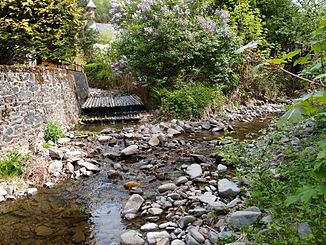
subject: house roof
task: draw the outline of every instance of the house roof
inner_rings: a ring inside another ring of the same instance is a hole
[[[87,5],[88,8],[96,8],[96,7],[95,3],[91,0],[89,0],[88,4]]]

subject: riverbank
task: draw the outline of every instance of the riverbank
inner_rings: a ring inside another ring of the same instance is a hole
[[[42,158],[38,158],[41,168],[37,168],[39,175],[30,176],[30,188],[36,188],[44,183],[47,188],[55,188],[49,193],[56,192],[55,183],[61,183],[64,179],[73,178],[72,183],[87,183],[97,189],[98,180],[92,184],[92,180],[101,175],[101,182],[114,186],[123,196],[122,204],[117,212],[122,214],[122,222],[128,224],[129,229],[136,229],[143,234],[144,239],[153,243],[165,237],[170,241],[186,240],[193,241],[197,230],[201,232],[207,241],[212,232],[211,240],[228,227],[226,219],[237,208],[243,207],[244,196],[239,192],[242,185],[241,180],[235,177],[234,169],[219,164],[220,159],[216,156],[215,147],[218,142],[217,138],[234,128],[228,119],[211,118],[198,122],[193,122],[174,120],[167,122],[154,122],[153,120],[121,129],[107,128],[99,133],[83,132],[72,132],[68,134],[69,138],[60,139],[57,145],[47,149],[39,149],[38,153]],[[138,240],[138,233],[130,232],[123,236],[123,227],[110,235],[98,234],[98,238],[93,238],[86,232],[70,235],[75,238],[68,240],[73,244],[81,240],[87,243],[98,239],[104,244],[112,236],[116,242],[120,240],[115,235],[122,236],[121,240],[125,245],[130,236]],[[43,239],[48,236],[54,242],[59,228],[45,223],[40,229],[38,225],[32,231],[33,239]],[[221,228],[213,227],[215,210],[220,211],[224,218],[219,224]],[[44,192],[42,187],[40,195],[33,193],[28,194],[30,200],[41,200]],[[60,206],[53,209],[65,216],[69,209]],[[281,107],[269,105],[273,113],[279,112]],[[60,229],[61,233],[72,232],[70,226],[64,231]],[[236,130],[246,130],[246,126],[239,126]],[[260,113],[266,112],[266,106],[259,109]],[[10,216],[11,212],[4,208],[3,212]],[[225,194],[220,195],[221,188],[225,188]],[[196,231],[190,230],[191,223],[197,226],[192,226]],[[44,230],[48,231],[48,235],[42,234]],[[228,232],[220,236],[233,234]],[[136,198],[137,205],[132,201]],[[49,213],[55,214],[52,209]],[[239,114],[249,115],[244,112]],[[143,202],[141,207],[138,202]],[[241,232],[235,235],[240,236]],[[132,206],[131,211],[128,206]],[[135,244],[133,239],[131,244]],[[80,226],[85,227],[84,223]]]

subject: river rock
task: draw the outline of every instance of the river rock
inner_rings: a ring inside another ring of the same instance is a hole
[[[203,243],[205,240],[204,236],[196,229],[195,228],[191,228],[189,231],[189,232],[193,238],[196,238],[194,239],[200,243]]]
[[[146,223],[145,225],[141,226],[140,230],[143,231],[149,231],[156,230],[158,229],[158,225],[154,223]]]
[[[127,214],[136,214],[139,209],[144,201],[144,199],[138,194],[133,194],[129,199],[125,205],[121,213],[123,217],[124,216]]]
[[[0,202],[2,202],[6,200],[4,196],[0,195]]]
[[[37,188],[28,188],[27,190],[27,194],[28,196],[32,196],[36,194],[38,190]]]
[[[127,156],[132,155],[138,153],[138,146],[136,145],[131,145],[125,148],[121,151],[122,154]]]
[[[48,170],[49,173],[53,173],[62,171],[63,165],[62,161],[57,160],[55,161],[54,161],[49,165]]]
[[[67,162],[65,166],[69,173],[73,173],[75,170],[74,165],[72,163],[68,162]]]
[[[213,201],[215,202],[210,202],[208,205],[208,210],[213,211],[219,212],[227,210],[227,205],[220,201]]]
[[[65,144],[70,142],[72,140],[69,138],[59,138],[57,142],[59,144]]]
[[[166,183],[168,184],[164,184],[158,187],[158,191],[161,193],[168,191],[173,191],[178,187],[173,183]]]
[[[160,144],[160,140],[158,136],[159,135],[152,135],[148,143],[150,146],[158,146]]]
[[[226,179],[223,179],[218,181],[218,188],[219,194],[223,197],[232,197],[237,195],[240,191],[240,190],[237,185],[237,184],[233,182]]]
[[[185,184],[188,180],[188,178],[184,176],[180,176],[175,182],[177,186],[178,185]]]
[[[189,176],[190,174],[190,178],[193,179],[198,177],[201,176],[202,172],[202,169],[200,165],[198,164],[192,164],[189,166],[188,167],[186,171]]]
[[[123,178],[122,174],[118,171],[114,170],[109,170],[108,173],[108,177],[109,179],[113,179],[118,178],[123,179]]]
[[[248,226],[252,224],[261,216],[261,212],[247,211],[235,211],[230,217],[228,221],[229,224],[232,225],[239,227],[246,226]]]
[[[186,245],[182,240],[176,239],[177,240],[173,240],[171,244],[172,245]]]
[[[166,231],[163,231],[159,232],[151,232],[147,233],[147,240],[149,244],[155,244],[160,240],[166,238],[170,239],[170,236],[168,232]]]
[[[8,194],[5,188],[1,187],[0,188],[0,196],[4,196]]]
[[[181,217],[178,222],[178,225],[181,227],[179,228],[184,228],[190,223],[194,222],[196,219],[196,217],[189,215],[187,216]]]
[[[107,142],[111,140],[109,139],[112,139],[112,136],[108,136],[106,135],[104,136],[100,135],[102,136],[97,136],[97,140],[101,143]]]
[[[150,208],[148,211],[150,214],[155,216],[160,215],[164,212],[163,211],[161,208]]]
[[[167,131],[168,136],[173,137],[174,135],[178,135],[182,133],[181,132],[172,128],[169,128]]]
[[[141,245],[145,244],[145,240],[141,238],[139,233],[138,232],[134,230],[130,230],[130,231],[123,233],[120,237],[121,245]]]
[[[127,189],[130,189],[134,187],[137,187],[141,184],[139,182],[131,181],[124,183],[124,187]]]
[[[53,230],[50,228],[46,226],[40,225],[42,226],[38,226],[35,230],[36,235],[39,236],[48,236],[52,234],[53,234]]]
[[[227,166],[226,166],[222,164],[218,164],[217,169],[219,173],[225,172],[227,170]]]
[[[86,239],[84,232],[80,230],[76,230],[73,236],[72,241],[75,243],[79,244],[85,241]]]
[[[186,236],[185,240],[187,245],[200,245],[202,244],[198,242],[195,238],[191,236],[192,235],[188,233]]]
[[[299,223],[297,229],[298,227],[298,232],[300,237],[306,236],[310,236],[312,235],[312,231],[308,223],[306,222],[302,223]]]
[[[203,128],[201,129],[208,130],[211,128],[211,124],[208,122],[203,122],[201,126]]]
[[[51,158],[58,159],[62,160],[64,156],[64,152],[63,151],[56,148],[50,148],[49,150],[49,154]]]
[[[79,160],[77,163],[79,166],[84,167],[88,170],[91,171],[97,172],[100,171],[99,167],[98,167],[95,165],[89,162],[83,160]]]
[[[204,203],[213,203],[217,198],[216,196],[211,193],[213,192],[205,192],[205,193],[199,196],[198,197],[199,200]]]

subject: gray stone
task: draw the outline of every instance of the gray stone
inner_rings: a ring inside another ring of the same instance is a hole
[[[97,140],[102,143],[104,143],[110,141],[112,138],[112,136],[108,136],[104,135],[106,136],[101,135],[99,136],[97,136]]]
[[[68,138],[59,138],[57,142],[59,144],[65,144],[70,142],[72,140]]]
[[[228,221],[229,224],[232,225],[239,227],[246,226],[248,226],[252,224],[260,217],[261,213],[262,212],[244,211],[235,211],[231,216]]]
[[[178,187],[173,183],[166,183],[168,184],[164,184],[158,187],[158,191],[161,193],[168,191],[173,191]]]
[[[148,144],[151,146],[157,146],[161,143],[160,142],[158,135],[152,135],[152,136],[149,141]]]
[[[195,228],[191,228],[189,231],[189,232],[193,238],[196,238],[194,239],[200,243],[203,243],[205,240],[204,236],[196,229]]]
[[[49,165],[48,170],[49,173],[53,173],[62,171],[63,165],[62,161],[57,160],[55,161],[54,161]]]
[[[223,197],[232,197],[237,195],[240,191],[240,190],[237,185],[233,182],[226,179],[223,179],[218,181],[218,188],[219,194]]]
[[[187,245],[201,245],[201,243],[200,243],[193,237],[189,234],[187,234],[185,240]]]
[[[227,170],[227,166],[226,166],[222,164],[218,164],[217,169],[219,173],[225,172]]]
[[[155,245],[170,245],[170,239],[168,238],[162,238],[158,239]]]
[[[141,226],[140,230],[143,231],[150,231],[158,229],[158,225],[154,223],[146,223],[145,225]]]
[[[180,228],[184,228],[189,224],[195,221],[196,219],[196,217],[188,215],[188,216],[181,217],[178,222],[178,224]]]
[[[51,158],[58,159],[62,160],[64,156],[64,155],[63,151],[60,150],[56,148],[50,148],[49,150],[49,154]]]
[[[211,128],[211,124],[209,122],[206,122],[202,123],[201,127],[205,130],[209,130]]]
[[[188,167],[186,171],[189,176],[190,174],[190,178],[193,179],[201,176],[202,172],[202,169],[200,165],[198,164],[192,164],[189,166]]]
[[[37,188],[28,188],[27,193],[29,196],[32,196],[36,194],[38,190]]]
[[[310,236],[312,235],[312,231],[308,223],[306,222],[302,223],[299,223],[298,226],[298,232],[301,237],[306,236]]]
[[[207,203],[213,203],[217,198],[216,196],[211,193],[213,192],[205,192],[205,193],[199,196],[198,195],[198,199],[202,202]]]
[[[139,233],[138,232],[134,230],[130,230],[130,231],[123,233],[120,237],[121,245],[141,245],[145,244],[145,240],[141,238]]]
[[[213,201],[215,202],[210,202],[208,205],[208,210],[213,211],[223,211],[227,210],[227,208],[226,204],[222,203],[224,202],[218,201]]]
[[[82,160],[81,160],[77,162],[79,166],[85,167],[87,170],[96,172],[100,171],[99,167],[98,167],[95,165],[89,162]]]
[[[211,243],[213,244],[217,244],[219,236],[218,237],[218,233],[211,231],[210,232],[208,238]]]
[[[163,211],[161,208],[150,208],[148,211],[150,214],[155,216],[160,215],[164,212]]]
[[[148,232],[147,235],[147,240],[149,244],[155,244],[160,240],[165,238],[170,239],[170,236],[168,232],[166,231],[163,231],[159,232]]]
[[[182,240],[176,239],[177,240],[173,240],[171,244],[172,245],[186,245]]]
[[[227,238],[231,237],[238,238],[240,237],[238,234],[232,231],[223,231],[219,233],[218,236],[220,238]]]
[[[267,215],[269,216],[264,216],[261,220],[263,223],[268,224],[272,223],[273,220],[271,215]]]
[[[122,154],[127,156],[132,155],[138,153],[138,146],[136,145],[131,145],[127,147],[122,150],[121,153]]]
[[[0,196],[4,196],[8,194],[5,188],[1,187],[0,188]]]
[[[0,195],[0,202],[2,202],[6,200],[4,196]]]
[[[127,214],[136,214],[139,209],[144,201],[144,199],[138,194],[133,194],[129,199],[125,205],[121,213],[123,217],[124,216]]]
[[[184,176],[179,177],[176,181],[175,180],[176,185],[180,185],[186,183],[188,180],[188,178]]]
[[[167,134],[170,136],[178,135],[182,133],[181,132],[172,128],[170,128],[167,130]]]

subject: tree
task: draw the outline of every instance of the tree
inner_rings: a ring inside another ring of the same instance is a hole
[[[75,0],[2,0],[0,4],[0,64],[6,64],[23,63],[30,59],[45,60],[57,63],[71,63],[75,57],[76,53],[77,35],[80,29],[80,21],[79,19],[80,11]]]

